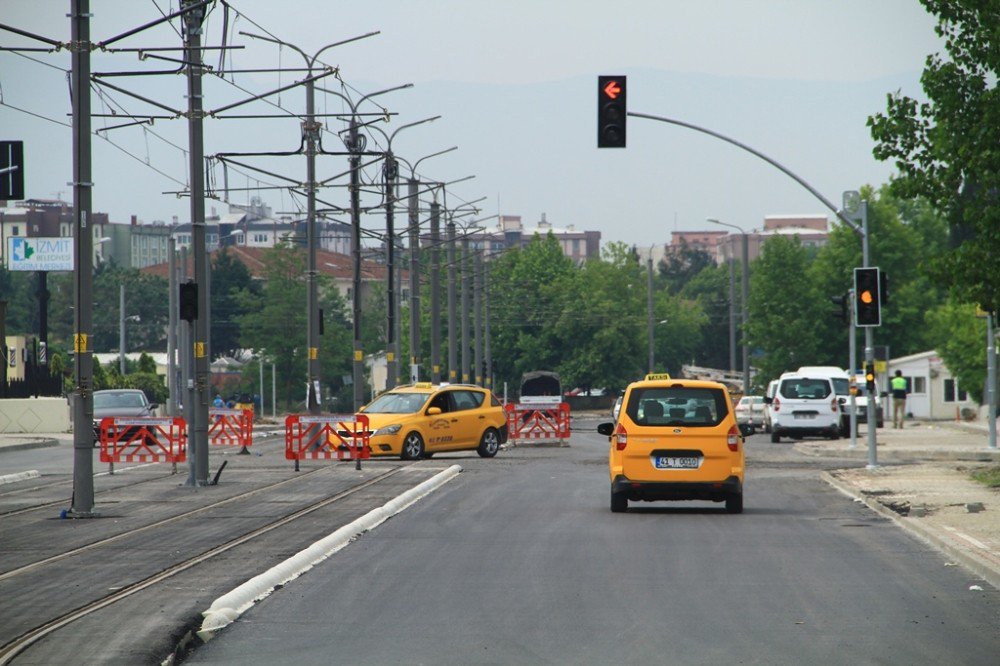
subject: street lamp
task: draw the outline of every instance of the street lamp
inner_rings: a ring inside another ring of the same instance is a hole
[[[742,338],[742,369],[743,373],[742,388],[744,395],[749,395],[749,350],[747,340],[748,308],[749,286],[749,267],[748,234],[738,226],[707,217],[707,221],[713,223],[732,228],[739,232],[741,237],[742,273],[742,309],[741,316]],[[731,351],[734,347],[732,336],[731,338]],[[730,266],[732,267],[732,258],[730,252]],[[732,317],[732,296],[730,305]],[[731,286],[732,284],[732,269],[731,270]],[[734,332],[731,327],[731,337]]]
[[[320,48],[311,57],[296,46],[273,37],[269,37],[243,32],[247,36],[290,48],[302,56],[308,70],[306,82],[306,118],[301,124],[307,159],[307,247],[308,251],[307,288],[307,407],[310,414],[320,413],[319,394],[320,377],[319,344],[319,319],[316,256],[317,249],[316,216],[316,194],[315,159],[320,141],[321,124],[315,120],[315,83],[312,73],[318,59],[323,52],[331,48],[380,34],[373,32],[328,44]],[[359,382],[359,364],[358,353],[360,346],[359,322],[355,320],[355,382]],[[356,106],[352,104],[351,131],[352,140],[356,134]],[[358,166],[355,162],[352,166],[352,195],[357,191],[356,170]],[[361,407],[356,386],[354,410]],[[356,296],[355,316],[359,314],[360,306]],[[358,105],[367,98],[381,93],[374,93],[360,99]],[[356,260],[360,262],[360,246],[356,252]],[[354,219],[355,229],[359,228],[359,220]],[[355,240],[360,244],[359,233],[355,233]],[[360,277],[360,266],[355,271]],[[332,93],[346,99],[343,95]]]
[[[385,137],[387,146],[383,171],[385,198],[386,232],[386,251],[387,327],[386,331],[387,363],[386,389],[394,388],[396,382],[398,357],[398,340],[396,336],[396,287],[394,277],[395,249],[394,209],[396,201],[396,183],[398,175],[398,162],[392,151],[392,141],[400,131],[407,128],[436,120],[441,116],[436,116],[402,125],[389,135],[380,129],[373,126],[369,129],[376,130]],[[421,158],[418,162],[429,157],[458,149],[457,146]]]

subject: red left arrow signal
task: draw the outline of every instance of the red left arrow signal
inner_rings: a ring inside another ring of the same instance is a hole
[[[611,80],[603,89],[604,93],[611,99],[613,100],[617,98],[621,91],[621,89],[618,85],[617,81]]]

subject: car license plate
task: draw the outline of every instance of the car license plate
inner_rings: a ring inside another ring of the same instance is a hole
[[[794,413],[794,419],[816,419],[817,414],[813,412],[800,413],[796,412],[798,413]]]
[[[695,457],[656,456],[654,462],[654,466],[658,469],[698,469],[701,458]]]

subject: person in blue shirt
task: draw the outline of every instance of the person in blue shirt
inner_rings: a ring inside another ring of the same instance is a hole
[[[216,394],[216,395],[213,401],[212,406],[216,408],[224,408],[225,404],[220,394]]]

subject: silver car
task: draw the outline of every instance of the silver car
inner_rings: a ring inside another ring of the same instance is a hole
[[[96,391],[93,395],[93,429],[95,442],[100,440],[100,421],[106,417],[142,417],[155,415],[158,404],[149,402],[144,392],[139,389],[109,389]]]

